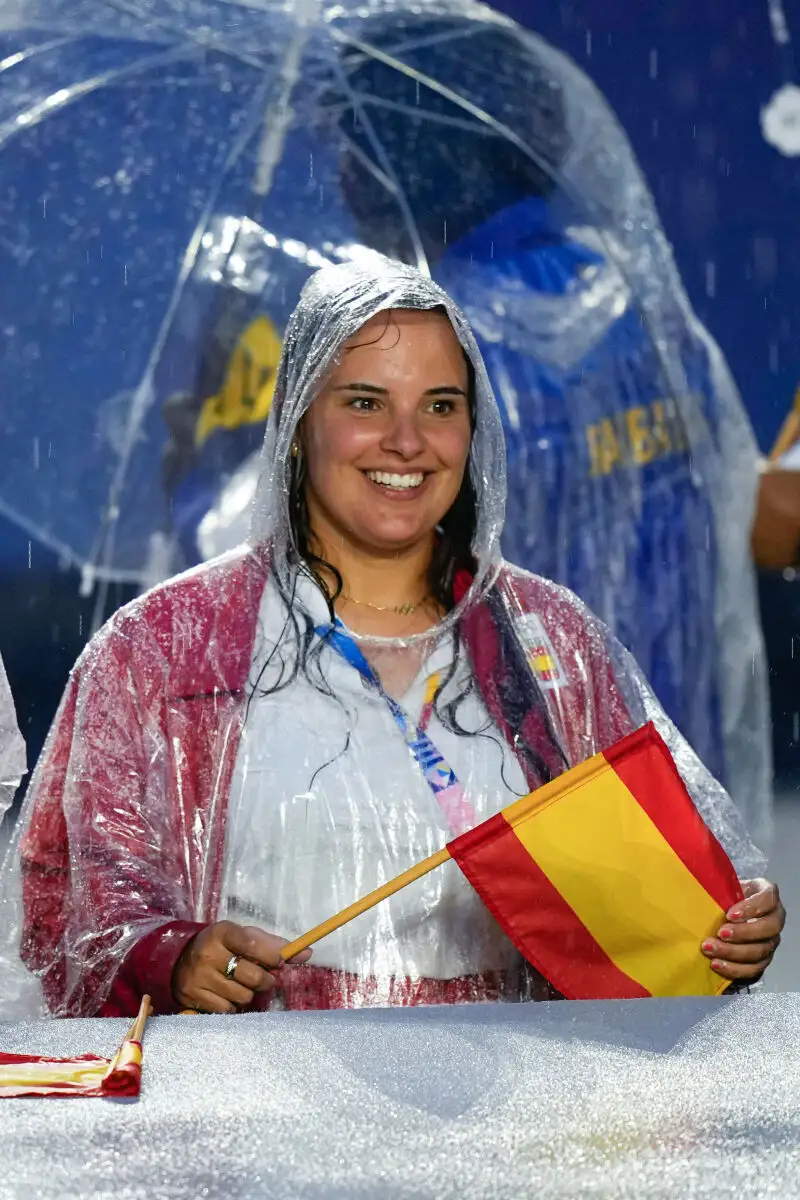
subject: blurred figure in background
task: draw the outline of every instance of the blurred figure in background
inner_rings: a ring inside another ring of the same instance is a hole
[[[509,557],[572,588],[603,618],[640,663],[666,710],[716,776],[729,786],[757,840],[768,841],[771,777],[765,659],[757,613],[750,540],[758,489],[757,452],[748,419],[719,349],[692,313],[631,150],[595,87],[568,59],[508,22],[453,13],[439,17],[393,12],[365,19],[320,94],[331,137],[340,147],[340,188],[365,246],[426,267],[464,309],[474,328],[500,403],[508,449],[509,497],[503,547]],[[176,528],[187,562],[198,561],[243,538],[254,477],[255,450],[270,401],[283,321],[273,286],[271,307],[254,305],[252,296],[224,306],[195,391],[171,399],[166,410],[173,433],[166,471]]]

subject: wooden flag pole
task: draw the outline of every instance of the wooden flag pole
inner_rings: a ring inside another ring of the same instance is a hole
[[[287,961],[329,934],[340,928],[379,903],[440,866],[450,858],[449,850],[445,847],[373,891],[306,933],[283,947],[280,953],[283,960]]]
[[[103,1088],[111,1091],[115,1090],[115,1085],[126,1078],[130,1070],[132,1051],[130,1047],[130,1042],[136,1042],[141,1047],[145,1026],[148,1019],[152,1012],[151,999],[149,995],[143,995],[138,1014],[124,1040],[109,1064],[103,1078]],[[141,1058],[140,1051],[134,1052],[139,1055],[136,1069],[140,1070]]]
[[[126,1040],[133,1041],[142,1042],[144,1030],[147,1021],[152,1012],[152,1005],[150,995],[145,995],[142,999],[138,1014],[130,1030]]]

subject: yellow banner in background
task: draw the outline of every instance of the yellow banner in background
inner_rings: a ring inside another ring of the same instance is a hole
[[[281,352],[281,340],[272,322],[263,314],[253,320],[241,336],[231,356],[221,391],[206,400],[199,416],[195,432],[195,444],[199,449],[217,428],[232,429],[265,421],[269,412],[274,392],[277,368]]]

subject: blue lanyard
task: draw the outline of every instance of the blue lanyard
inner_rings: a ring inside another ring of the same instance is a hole
[[[460,788],[456,775],[424,729],[410,721],[402,707],[385,691],[378,677],[354,639],[345,629],[341,621],[337,617],[333,626],[318,626],[315,632],[351,666],[358,671],[364,681],[384,700],[419,768],[436,797],[454,787]]]

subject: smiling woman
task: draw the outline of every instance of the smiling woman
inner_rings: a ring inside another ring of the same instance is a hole
[[[145,992],[162,1014],[188,1006],[215,1013],[254,1007],[315,1008],[552,997],[553,989],[521,957],[452,860],[346,925],[284,967],[280,951],[295,938],[529,792],[654,719],[703,815],[744,876],[757,872],[761,862],[727,796],[667,721],[633,660],[571,593],[502,561],[498,550],[505,498],[505,457],[499,414],[478,348],[464,316],[441,289],[408,267],[378,258],[321,270],[307,285],[287,331],[266,438],[249,545],[163,584],[115,615],[78,663],[27,799],[15,874],[8,872],[1,924],[11,938],[0,959],[0,1012],[11,1015],[21,990],[7,981],[17,945],[55,1015],[135,1013]],[[748,980],[763,972],[776,947],[784,915],[773,885],[756,880],[718,934],[696,948],[725,979]]]

